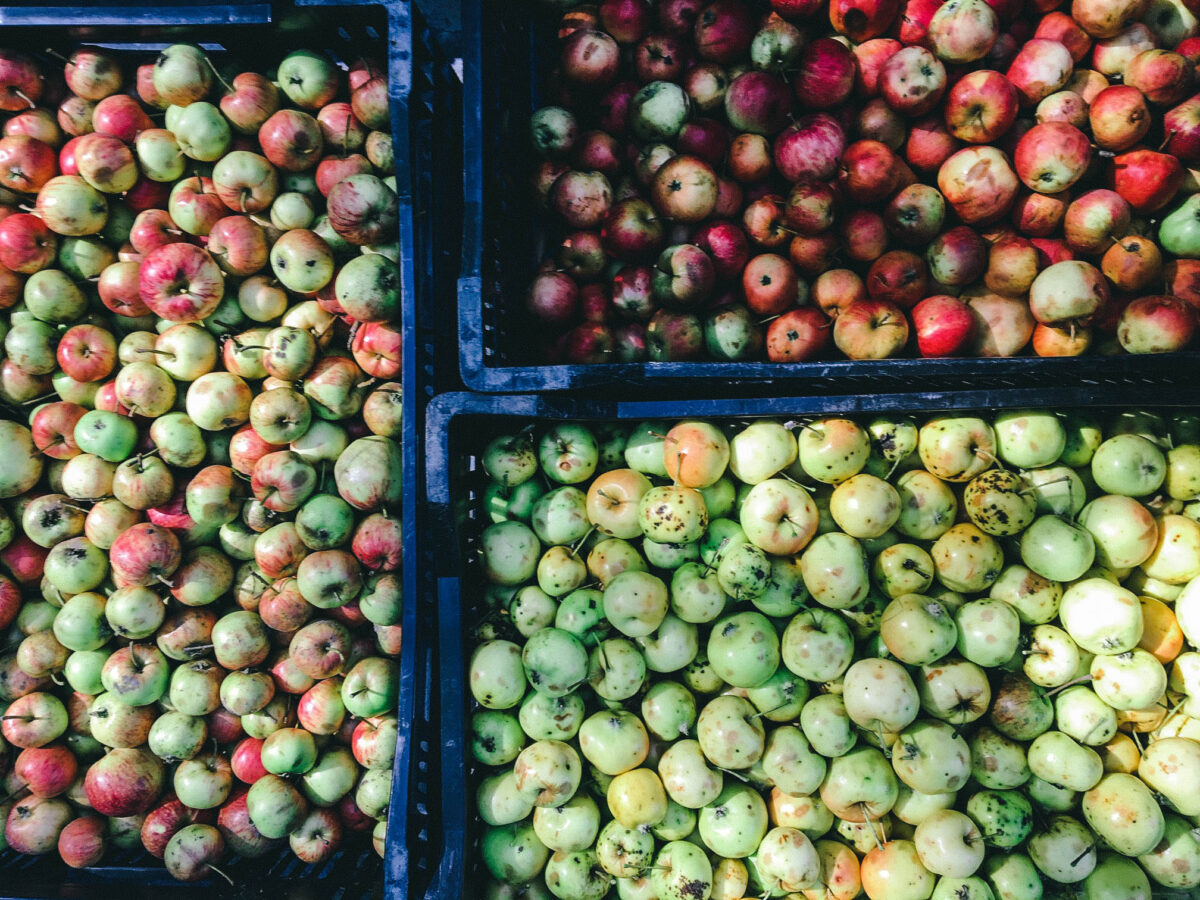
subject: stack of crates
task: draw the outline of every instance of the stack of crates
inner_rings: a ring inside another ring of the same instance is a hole
[[[597,365],[538,364],[523,303],[531,277],[548,251],[547,234],[528,187],[532,156],[527,131],[530,113],[545,102],[539,93],[553,62],[558,5],[479,0],[428,0],[443,30],[437,41],[437,107],[429,121],[431,157],[416,157],[415,214],[430,243],[417,248],[415,432],[422,440],[412,474],[416,536],[414,603],[421,626],[418,651],[421,683],[412,739],[421,749],[411,776],[421,800],[409,810],[410,851],[439,863],[411,885],[413,900],[475,900],[489,879],[480,854],[481,829],[474,797],[480,774],[471,754],[469,720],[474,705],[466,683],[471,638],[483,609],[484,580],[479,570],[480,501],[485,482],[480,456],[487,436],[569,421],[624,423],[702,418],[738,421],[840,414],[930,414],[936,411],[991,411],[1020,408],[1191,407],[1200,405],[1200,352],[1117,356],[848,360],[796,363],[652,362]]]

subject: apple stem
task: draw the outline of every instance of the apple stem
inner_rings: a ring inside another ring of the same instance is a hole
[[[980,447],[975,448],[975,455],[985,459],[990,460],[992,464],[1001,469],[1004,470],[1005,468],[999,459],[992,453]]]
[[[233,880],[229,876],[216,866],[209,864],[208,866],[209,870],[215,873],[225,880],[230,886],[234,886],[235,884]]]
[[[57,672],[51,672],[50,679],[55,685],[59,686],[63,686],[64,681],[60,679]]]
[[[1130,732],[1130,734],[1138,750],[1139,756],[1144,753],[1145,749],[1139,736],[1139,732],[1135,729]]]
[[[811,494],[812,492],[812,488],[797,480],[785,471],[780,471],[775,477],[781,478],[801,488]]]
[[[756,719],[770,714],[784,708],[788,704],[780,704],[775,707],[757,712],[749,717],[751,719]]]
[[[1076,857],[1071,862],[1072,867],[1078,865],[1089,854],[1094,852],[1095,848],[1094,842],[1085,849]]]
[[[214,75],[227,92],[232,93],[237,93],[234,89],[221,75],[210,58],[205,55],[205,59]],[[230,885],[234,884],[231,880]]]
[[[370,387],[377,379],[375,376],[357,384],[356,387],[360,389],[364,389]]]
[[[171,359],[175,359],[177,355],[169,351],[161,350],[150,348],[138,348],[135,352],[142,353],[146,353],[158,355],[162,355]]]
[[[18,208],[25,212],[30,213],[36,213],[36,207],[33,207],[26,204],[18,204]]]
[[[183,235],[184,233],[181,229],[173,228],[165,228],[164,231],[171,234],[178,235]]]
[[[576,543],[569,548],[572,555],[578,557],[578,553],[579,549],[596,530],[596,526],[594,524]]]
[[[859,806],[864,818],[864,824],[866,825],[877,848],[881,848],[882,845],[875,830],[874,823],[867,811],[865,803],[859,802]]]
[[[0,805],[24,796],[31,792],[30,788],[26,785],[21,787],[4,797],[0,799]]]
[[[77,511],[82,513],[86,515],[91,511],[89,509],[64,502],[60,502],[59,505],[65,508]]]
[[[29,96],[19,89],[14,88],[12,90],[15,95],[26,102],[30,109],[36,109],[36,104]]]
[[[249,216],[250,220],[261,227],[266,228],[273,227],[273,225],[269,222],[256,215],[250,214]]]
[[[1162,142],[1157,148],[1159,152],[1162,152],[1170,142],[1177,130],[1173,129],[1171,131],[1167,132]]]
[[[159,574],[155,574],[155,579],[168,588],[173,590],[173,584],[163,576]]]
[[[25,401],[20,405],[24,406],[28,406],[43,402],[59,396],[56,391],[27,401]]]
[[[1088,675],[1073,679],[1053,689],[1046,692],[1046,697],[1051,697],[1072,686],[1087,683],[1093,681],[1093,675]]]
[[[881,723],[877,723],[876,735],[879,741],[881,751],[886,759],[892,759],[892,753],[889,747],[887,746]]]

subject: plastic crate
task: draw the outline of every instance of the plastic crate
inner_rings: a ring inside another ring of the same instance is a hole
[[[750,420],[757,417],[787,418],[836,414],[933,413],[945,411],[985,411],[1009,408],[1134,407],[1200,407],[1200,387],[1149,397],[1139,388],[1123,388],[1102,395],[1088,389],[940,392],[900,395],[879,394],[835,397],[785,397],[755,400],[723,400],[596,402],[570,397],[507,396],[458,393],[439,396],[426,411],[426,517],[421,536],[421,565],[436,577],[436,594],[418,597],[421,604],[438,615],[436,642],[440,680],[440,718],[443,842],[440,873],[428,893],[411,895],[429,900],[472,900],[480,895],[487,876],[478,848],[481,834],[473,802],[478,768],[470,757],[467,722],[473,703],[466,685],[469,630],[478,620],[476,604],[483,584],[474,554],[480,529],[477,503],[486,480],[478,454],[494,434],[569,420],[604,422],[674,421],[683,418]],[[1166,892],[1154,894],[1161,898],[1200,897],[1200,890],[1192,893]],[[430,629],[423,629],[420,640],[435,640]]]
[[[456,323],[447,303],[441,328],[457,333],[461,378],[468,389],[489,392],[557,391],[602,388],[632,396],[645,387],[682,391],[698,384],[711,396],[736,380],[743,395],[759,386],[788,384],[790,392],[860,392],[1046,386],[1103,380],[1111,373],[1139,373],[1171,383],[1198,369],[1200,353],[1190,351],[1157,358],[1127,357],[1034,358],[853,361],[838,359],[789,364],[762,362],[657,362],[590,365],[541,365],[522,300],[551,237],[543,214],[536,211],[527,186],[531,160],[527,134],[528,115],[543,102],[538,94],[551,65],[556,42],[554,13],[517,4],[443,0],[461,6],[463,73],[463,215],[460,232],[446,232],[443,241],[462,244]]]
[[[202,0],[132,0],[89,6],[51,0],[0,6],[0,45],[13,43],[36,55],[44,47],[64,54],[79,43],[98,44],[132,60],[151,60],[162,47],[181,40],[201,44],[213,58],[243,59],[252,67],[301,47],[320,51],[346,65],[365,52],[387,60],[399,214],[402,321],[405,348],[415,345],[415,245],[411,156],[414,123],[422,118],[409,105],[432,108],[432,81],[427,66],[420,90],[413,91],[414,46],[431,47],[428,28],[410,3],[381,0],[266,0],[244,3],[215,3]],[[316,866],[303,863],[287,850],[256,860],[233,857],[223,868],[236,883],[231,887],[215,877],[186,885],[172,880],[159,861],[141,852],[110,852],[97,868],[70,870],[54,855],[31,857],[0,851],[0,898],[67,898],[105,900],[121,894],[130,898],[210,896],[236,898],[278,897],[290,900],[356,900],[409,897],[409,865],[428,872],[437,861],[409,853],[409,772],[413,757],[409,731],[417,701],[417,658],[415,609],[406,604],[400,680],[399,732],[384,860],[371,849],[369,835],[349,837],[332,859]],[[402,439],[405,467],[416,472],[419,407],[415,384],[418,353],[406,353],[403,370],[405,435]],[[415,547],[415,499],[409,491],[404,500],[405,548]],[[404,568],[406,598],[414,595],[417,574],[413,565]]]

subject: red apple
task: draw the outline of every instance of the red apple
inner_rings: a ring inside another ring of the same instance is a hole
[[[938,186],[949,204],[963,221],[969,223],[989,222],[1004,215],[1012,205],[1019,185],[1017,176],[1004,153],[992,146],[974,146],[959,151],[948,158],[938,170]]]
[[[1176,157],[1169,154],[1144,149],[1126,152],[1113,158],[1110,183],[1113,189],[1125,199],[1136,212],[1144,214],[1159,210],[1171,201],[1183,184],[1184,168]]]
[[[1137,88],[1124,84],[1110,86],[1101,91],[1093,100],[1088,111],[1089,122],[1095,142],[1102,149],[1113,151],[1127,150],[1139,142],[1147,133],[1151,125],[1151,117],[1144,95]],[[1174,149],[1175,135],[1171,134],[1169,145]],[[1186,138],[1181,138],[1179,144],[1186,144]],[[1164,117],[1164,127],[1168,127]]]
[[[881,300],[866,299],[853,302],[834,320],[833,337],[836,345],[849,359],[884,359],[896,355],[908,341],[909,326],[903,312],[895,305]]]
[[[139,279],[139,292],[142,302],[154,313],[173,322],[198,322],[211,314],[223,297],[224,279],[220,269],[208,252],[191,244],[172,243],[153,250],[142,263]]]
[[[974,339],[976,318],[970,307],[959,298],[947,295],[935,295],[924,299],[913,307],[911,315],[919,353],[924,357],[944,357],[961,355],[967,351]]]
[[[815,40],[804,49],[794,81],[795,94],[803,106],[812,109],[828,109],[840,105],[848,98],[854,87],[856,68],[856,60],[853,52],[840,42],[831,38],[823,37]]]
[[[768,327],[766,339],[767,358],[773,362],[802,362],[817,357],[828,343],[831,336],[832,321],[819,309],[811,305],[788,310],[772,321]]]
[[[992,143],[1006,133],[1016,119],[1019,103],[1019,95],[1013,83],[1001,73],[990,70],[976,70],[957,80],[948,92],[945,107],[945,119],[948,130],[956,137],[969,143]]]
[[[1074,60],[1068,48],[1058,41],[1035,38],[1026,42],[1010,65],[1006,75],[1016,88],[1025,104],[1034,106],[1045,97],[1061,89],[1070,77],[1074,67]]]
[[[1091,144],[1087,135],[1072,125],[1052,121],[1037,124],[1020,138],[1014,156],[1014,167],[1023,184],[1031,190],[1051,194],[1067,190],[1084,174],[1091,160]]]
[[[775,140],[773,151],[775,166],[782,177],[788,181],[814,180],[827,181],[834,175],[840,158],[846,147],[846,135],[843,129],[834,118],[824,113],[818,113],[800,119],[781,133]]]
[[[1191,342],[1196,330],[1196,314],[1194,309],[1181,299],[1169,296],[1148,296],[1136,299],[1129,303],[1121,314],[1117,330],[1117,337],[1123,349],[1135,354],[1173,352],[1185,349]]]

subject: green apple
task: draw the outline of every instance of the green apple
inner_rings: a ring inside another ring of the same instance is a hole
[[[1158,237],[1160,246],[1175,256],[1190,258],[1200,258],[1200,198],[1192,195],[1162,219],[1159,225]]]
[[[900,499],[900,514],[895,524],[895,530],[905,537],[916,540],[934,541],[954,525],[958,506],[956,497],[947,484],[933,474],[922,469],[915,469],[903,473],[895,483]]]
[[[1021,536],[1020,546],[1021,560],[1029,569],[1047,579],[1063,582],[1072,581],[1082,576],[1092,565],[1095,555],[1095,543],[1089,531],[1082,526],[1055,515],[1042,515],[1036,519]]]
[[[1018,846],[1030,833],[1033,823],[1033,810],[1028,798],[1016,791],[981,790],[971,795],[967,802],[966,812],[978,825],[984,841],[988,846],[1003,850],[1009,850]]]
[[[995,432],[998,456],[1004,463],[1022,469],[1040,468],[1051,465],[1058,460],[1066,446],[1066,431],[1059,415],[1054,411],[1031,410],[1005,411],[997,416],[993,425]]]
[[[1083,881],[1095,868],[1097,861],[1097,844],[1090,830],[1075,818],[1065,815],[1058,815],[1050,819],[1045,829],[1033,833],[1028,844],[1028,852],[1034,864],[1046,876],[1056,882],[1071,884]]]
[[[700,837],[706,847],[713,852],[725,858],[746,858],[756,851],[768,828],[768,815],[766,805],[757,791],[744,784],[732,784],[726,787],[717,798],[700,810],[697,825]]]
[[[1028,749],[1028,763],[1032,774],[1054,785],[1074,791],[1088,791],[1099,782],[1103,773],[1102,762],[1095,750],[1080,744],[1062,732],[1052,730],[1044,733],[1033,740]]]
[[[1115,772],[1104,775],[1097,784],[1083,795],[1081,809],[1088,824],[1108,846],[1127,857],[1135,857],[1150,852],[1163,837],[1165,825],[1162,809],[1149,788],[1138,777],[1125,773]]]
[[[871,444],[869,434],[854,421],[842,418],[826,418],[803,425],[797,439],[798,447],[798,461],[804,472],[812,479],[827,484],[839,484],[861,471],[869,456]]]

